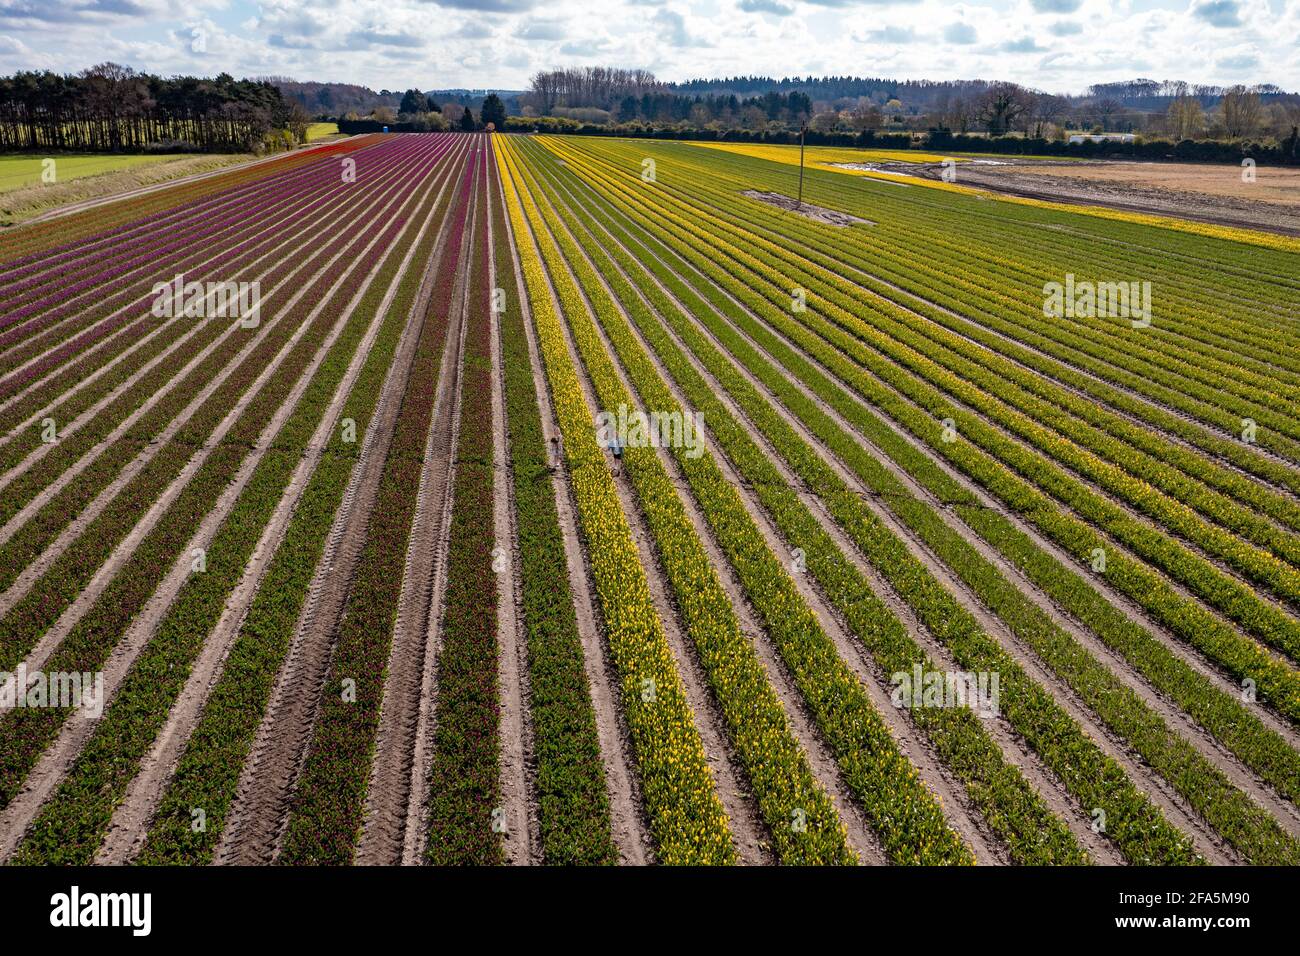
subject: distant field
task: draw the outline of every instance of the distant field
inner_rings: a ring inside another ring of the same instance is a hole
[[[55,160],[56,182],[80,178],[125,169],[158,164],[187,157],[182,154],[142,155],[55,155],[48,157],[24,154],[0,154],[0,193],[26,186],[42,183],[43,162],[47,157]]]
[[[318,123],[313,123],[308,127],[307,138],[307,142],[314,142],[329,136],[339,134],[339,129],[337,123],[323,122]]]
[[[73,204],[124,194],[133,190],[243,162],[253,157],[241,154],[171,154],[158,156],[71,156],[56,156],[56,182],[41,182],[42,156],[0,155],[0,225],[13,225]]]
[[[1220,164],[1187,164],[1140,162],[1110,162],[1068,167],[1009,167],[1006,172],[1072,178],[1110,184],[1131,184],[1147,187],[1300,206],[1300,167],[1261,166],[1256,169],[1254,179],[1244,179],[1239,166]]]
[[[945,154],[908,150],[885,150],[814,146],[806,146],[805,151],[805,162],[828,166],[840,163],[904,162],[915,163],[940,163],[949,156]],[[766,144],[708,142],[690,142],[690,145],[720,150],[772,161],[798,164],[798,146]]]

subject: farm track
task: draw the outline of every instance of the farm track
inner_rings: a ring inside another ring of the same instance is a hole
[[[436,690],[431,677],[441,643],[440,624],[445,584],[447,543],[450,532],[454,459],[462,403],[461,372],[469,300],[465,271],[461,269],[452,296],[452,315],[437,380],[438,386],[422,457],[419,485],[382,698],[382,707],[366,800],[366,820],[355,858],[359,864],[388,865],[417,863],[422,847],[425,796],[427,789],[428,708],[436,702]],[[473,227],[465,233],[459,259],[463,262],[473,243]],[[470,200],[469,221],[476,224],[474,199]]]

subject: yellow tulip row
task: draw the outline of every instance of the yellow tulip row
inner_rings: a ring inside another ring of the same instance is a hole
[[[647,580],[602,450],[598,447],[590,413],[568,351],[548,278],[521,203],[519,180],[500,137],[493,138],[546,375],[561,432],[566,462],[611,652],[620,680],[623,703],[640,772],[641,791],[659,861],[670,864],[729,864],[735,860],[727,817],[715,790],[713,779],[667,639],[653,606]],[[582,309],[580,300],[562,303],[568,310]]]

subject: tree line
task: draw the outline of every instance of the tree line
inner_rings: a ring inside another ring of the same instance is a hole
[[[642,126],[760,133],[796,130],[805,124],[818,133],[888,133],[1014,136],[1052,141],[1066,139],[1069,132],[1100,134],[1128,133],[1175,142],[1201,140],[1284,142],[1300,122],[1300,98],[1271,85],[1218,87],[1142,79],[1094,85],[1084,95],[1058,95],[1007,82],[971,81],[908,81],[847,77],[802,78],[740,77],[666,84],[646,71],[588,67],[536,73],[521,101],[525,118],[545,117],[594,125]]]
[[[16,151],[58,150],[106,152],[181,151],[247,152],[305,141],[308,116],[300,107],[286,101],[272,82],[235,79],[225,72],[214,78],[180,76],[165,78],[113,63],[103,63],[76,74],[24,71],[0,79],[0,149]]]

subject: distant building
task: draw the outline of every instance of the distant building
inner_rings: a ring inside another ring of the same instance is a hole
[[[1107,142],[1130,143],[1135,142],[1136,136],[1131,133],[1118,133],[1084,134],[1071,134],[1068,140],[1069,144],[1078,144],[1086,142]]]

